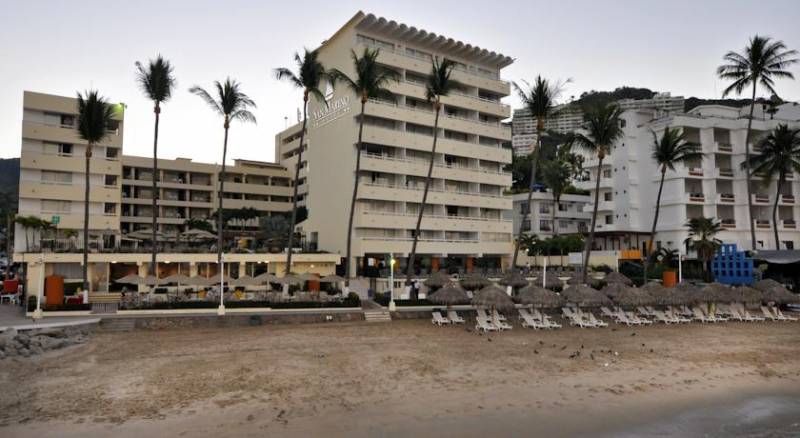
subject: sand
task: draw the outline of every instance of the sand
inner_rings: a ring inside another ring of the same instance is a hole
[[[437,328],[426,321],[411,320],[372,325],[361,323],[99,333],[88,343],[31,359],[0,362],[0,436],[362,436],[441,435],[445,436],[584,435],[634,429],[699,406],[753,397],[782,395],[794,400],[800,395],[800,323],[777,323],[663,326],[637,328],[617,327],[596,330],[568,328],[550,332],[524,330],[517,326],[511,332],[482,336],[463,326]]]

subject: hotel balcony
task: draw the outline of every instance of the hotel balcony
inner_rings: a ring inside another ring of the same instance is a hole
[[[771,221],[769,220],[763,220],[759,219],[754,221],[755,223],[755,228],[760,229],[769,229],[771,226]]]
[[[784,205],[794,205],[795,203],[795,197],[792,195],[788,195],[780,194],[779,204]]]
[[[614,211],[616,207],[614,201],[604,201],[600,200],[598,204],[598,212],[607,211]],[[583,213],[593,213],[593,204],[590,203],[583,206]]]
[[[443,179],[502,186],[507,187],[511,185],[512,181],[511,173],[498,170],[494,171],[475,167],[466,167],[448,166],[444,164],[434,164],[433,177]],[[426,177],[428,169],[428,162],[423,160],[413,160],[373,154],[363,154],[362,159],[362,170],[398,174]]]
[[[735,229],[736,227],[736,223],[735,219],[721,219],[721,228],[726,229]]]
[[[721,179],[732,179],[734,176],[734,170],[731,168],[719,168],[715,169],[715,177]]]
[[[735,195],[731,193],[719,193],[717,196],[716,203],[719,204],[731,204],[735,203]]]
[[[479,217],[457,216],[423,215],[421,228],[425,230],[475,232],[486,232],[513,233],[512,221],[501,219],[492,219]],[[409,213],[374,211],[364,211],[356,217],[356,228],[408,229],[415,229],[418,213]]]
[[[703,177],[704,175],[704,169],[700,167],[693,167],[687,169],[687,173],[689,177]]]
[[[785,229],[790,229],[792,230],[797,229],[797,224],[795,220],[791,219],[780,220],[780,228]]]
[[[508,210],[512,209],[512,201],[510,197],[499,195],[493,195],[475,192],[466,192],[439,190],[433,188],[429,190],[427,204],[446,205],[452,205]],[[410,202],[417,203],[421,200],[423,189],[421,185],[417,187],[364,182],[360,182],[358,193],[358,199],[390,200],[400,202]]]
[[[752,203],[755,204],[764,205],[768,205],[770,202],[770,196],[761,194],[753,194],[752,197]]]
[[[475,254],[479,255],[488,254],[496,254],[507,255],[512,249],[511,235],[509,233],[509,241],[476,240],[470,239],[460,240],[419,238],[417,249],[418,254]],[[358,242],[357,252],[374,253],[410,253],[413,241],[411,237],[361,237]]]
[[[595,154],[593,156],[585,160],[583,164],[583,169],[596,169],[599,164],[599,160]],[[610,153],[607,153],[603,160],[603,166],[610,168],[612,163],[613,157]],[[596,173],[596,170],[593,172]]]
[[[594,179],[590,179],[585,181],[577,181],[573,184],[576,188],[584,190],[595,190],[596,180]],[[600,188],[613,188],[613,182],[612,178],[601,178],[600,183]]]
[[[723,142],[714,142],[714,152],[721,153],[732,153],[733,151],[733,146],[731,143]]]
[[[694,193],[687,193],[685,198],[687,203],[692,204],[701,204],[705,203],[705,195],[702,193],[696,192],[692,192]]]

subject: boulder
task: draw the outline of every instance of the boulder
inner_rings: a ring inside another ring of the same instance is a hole
[[[34,355],[38,355],[43,353],[44,351],[42,348],[42,347],[35,345],[31,345],[29,349],[30,354]]]
[[[29,357],[30,355],[30,351],[26,348],[22,348],[18,350],[18,354],[23,357]]]
[[[30,337],[28,334],[22,333],[18,333],[14,339],[17,342],[25,346],[26,347],[29,345],[30,341]]]
[[[0,360],[3,360],[6,356],[6,355],[1,349],[0,351]]]

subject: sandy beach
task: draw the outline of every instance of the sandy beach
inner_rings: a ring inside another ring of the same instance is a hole
[[[580,435],[640,436],[659,431],[661,436],[671,436],[670,427],[709,427],[713,435],[716,420],[698,417],[705,409],[718,415],[716,422],[726,422],[724,412],[740,412],[745,403],[755,403],[769,415],[754,418],[790,431],[800,416],[800,324],[777,323],[664,326],[632,328],[618,326],[596,330],[567,328],[550,332],[523,330],[517,325],[513,331],[483,337],[464,327],[434,327],[428,321],[411,320],[371,325],[362,323],[97,333],[89,343],[25,360],[5,360],[0,368],[0,435],[5,436],[323,436],[461,436]]]

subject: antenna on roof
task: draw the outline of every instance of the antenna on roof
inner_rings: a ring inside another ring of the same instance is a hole
[[[285,129],[289,128],[288,127],[288,116],[284,116],[285,125]]]

